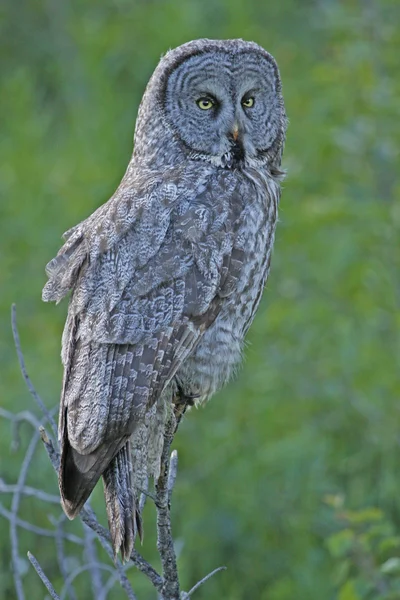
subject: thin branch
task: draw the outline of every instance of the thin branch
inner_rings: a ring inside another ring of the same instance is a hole
[[[156,503],[156,496],[150,492],[147,491],[141,488],[138,488],[138,490],[141,494],[141,498],[143,496],[146,498],[148,498],[154,502],[155,505]]]
[[[19,489],[22,494],[26,496],[32,496],[42,501],[50,503],[60,505],[60,500],[59,496],[56,496],[43,491],[29,486],[25,486],[18,488],[18,485],[7,484],[0,477],[0,493],[15,493]]]
[[[29,411],[22,411],[16,414],[6,410],[0,407],[0,416],[5,418],[11,421],[12,433],[12,443],[11,447],[13,451],[17,451],[20,445],[19,433],[19,429],[22,422],[27,422],[31,424],[34,429],[38,429],[41,423],[34,414]]]
[[[142,514],[144,509],[145,504],[147,499],[148,487],[148,477],[146,477],[146,479],[144,483],[145,484],[145,488],[140,495],[139,502],[139,513]]]
[[[164,444],[161,459],[161,472],[156,485],[157,528],[157,548],[161,559],[163,571],[164,581],[161,593],[163,600],[179,600],[180,596],[180,589],[176,558],[173,541],[171,528],[170,509],[170,494],[169,483],[173,478],[173,474],[170,481],[170,448],[176,428],[176,421],[174,416],[171,412],[166,424],[164,436]]]
[[[161,592],[163,585],[163,579],[153,567],[135,550],[133,550],[130,557],[134,564],[151,582],[157,591]]]
[[[29,466],[33,457],[39,438],[39,434],[37,430],[33,435],[25,455],[18,478],[15,491],[12,498],[11,509],[10,513],[7,511],[10,524],[10,535],[12,551],[12,559],[14,579],[18,596],[18,600],[24,600],[25,596],[23,591],[22,582],[19,570],[19,548],[17,530],[17,525],[19,525],[19,519],[17,515],[19,507],[21,495],[21,491],[25,483]]]
[[[104,586],[103,585],[102,576],[97,555],[97,550],[94,543],[95,535],[93,531],[87,526],[82,523],[84,532],[85,550],[85,556],[87,560],[92,566],[90,571],[93,597],[97,599],[101,598]],[[112,570],[115,574],[115,569]]]
[[[47,589],[51,596],[55,600],[60,600],[60,598],[55,591],[51,583],[43,571],[40,565],[34,556],[29,552],[27,554],[29,560]]]
[[[123,567],[119,560],[114,561],[114,553],[109,542],[110,538],[109,532],[99,524],[92,509],[86,505],[80,514],[81,520],[97,534],[100,543],[114,563],[117,573],[117,577],[119,580],[121,586],[126,593],[129,600],[137,600]]]
[[[172,494],[175,484],[177,475],[178,465],[178,454],[177,450],[173,450],[171,454],[169,466],[168,479],[167,485],[168,491],[168,497],[170,503]]]
[[[106,600],[108,595],[108,594],[113,587],[118,577],[118,573],[114,571],[112,575],[111,574],[109,578],[103,587],[101,595],[97,597],[97,600]]]
[[[0,502],[0,514],[9,520],[12,524],[37,534],[41,536],[56,538],[56,532],[51,530],[39,527],[28,522],[16,516],[10,511],[8,511]],[[63,533],[64,539],[79,545],[83,545],[83,540],[77,536],[65,532]]]
[[[193,594],[193,593],[199,589],[201,585],[202,585],[217,573],[221,571],[225,570],[228,568],[226,566],[222,566],[217,568],[207,575],[194,586],[193,586],[189,592],[183,592],[181,596],[181,600],[186,600],[190,598]]]
[[[11,319],[12,331],[16,350],[21,371],[29,391],[35,400],[35,401],[51,426],[56,440],[57,438],[57,427],[54,419],[50,412],[47,408],[39,395],[36,391],[28,375],[23,354],[21,348],[20,339],[16,320],[17,316],[16,311],[16,305],[12,303],[11,312]]]
[[[29,411],[25,410],[18,413],[13,413],[1,407],[0,408],[0,416],[4,417],[12,422],[12,424],[17,423],[24,421],[29,422],[37,430],[41,424],[41,422],[34,414]]]
[[[102,526],[98,521],[92,509],[86,505],[85,505],[80,514],[82,521],[96,533],[101,544],[109,556],[114,562],[114,554],[110,544],[110,536],[109,531]],[[130,557],[133,563],[151,582],[158,591],[161,591],[163,582],[162,578],[152,566],[135,550],[133,550]],[[126,583],[127,579],[121,564],[117,559],[115,564],[120,576],[120,581],[123,588]]]
[[[51,462],[57,474],[59,469],[60,461],[60,456],[58,450],[54,446],[53,441],[49,438],[45,429],[42,425],[39,429],[40,436],[43,443],[47,452]]]
[[[74,579],[82,573],[86,571],[90,571],[94,566],[103,570],[113,573],[114,569],[110,566],[96,562],[95,564],[91,563],[88,563],[74,569],[64,582],[64,586],[59,600],[64,600],[71,584]]]
[[[66,568],[66,560],[64,548],[64,536],[63,525],[65,521],[66,517],[64,513],[62,514],[56,523],[56,529],[55,542],[58,562],[61,574],[65,583],[64,584],[65,589],[68,593],[71,600],[77,600],[77,596],[73,587],[72,582],[70,582]]]
[[[136,596],[126,575],[123,567],[120,561],[117,559],[114,564],[117,571],[119,581],[121,586],[126,593],[129,600],[137,600]],[[105,550],[111,559],[114,560],[114,553],[109,543],[104,540],[106,539],[99,537],[100,543]]]

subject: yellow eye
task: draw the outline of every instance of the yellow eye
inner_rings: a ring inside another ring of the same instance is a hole
[[[254,99],[253,97],[249,97],[249,98],[242,100],[242,106],[247,107],[245,108],[250,108],[254,106]]]
[[[212,108],[214,105],[214,103],[208,98],[204,97],[197,100],[197,104],[201,110],[208,110]]]

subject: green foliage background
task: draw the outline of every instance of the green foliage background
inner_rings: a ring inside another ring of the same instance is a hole
[[[284,160],[288,173],[284,188],[272,271],[265,297],[249,337],[246,362],[239,376],[203,410],[189,413],[174,444],[180,451],[180,468],[173,506],[174,533],[181,548],[179,562],[184,589],[221,563],[229,567],[197,592],[196,599],[320,600],[338,597],[333,559],[326,541],[338,526],[324,496],[342,494],[353,511],[372,505],[383,510],[397,533],[400,527],[399,438],[399,252],[400,197],[398,148],[400,141],[399,95],[400,6],[397,0],[281,0],[277,3],[255,0],[19,0],[3,0],[1,7],[0,184],[0,328],[0,403],[11,411],[33,407],[18,370],[9,323],[10,303],[17,302],[21,337],[29,372],[49,408],[57,403],[61,379],[59,347],[66,306],[43,305],[40,299],[45,264],[59,249],[61,233],[90,214],[114,192],[128,162],[137,107],[147,81],[163,51],[197,37],[253,39],[265,47],[278,59],[290,123]],[[21,532],[21,554],[32,550],[59,591],[62,585],[51,541]],[[11,434],[8,422],[0,421],[1,478],[10,483],[16,481],[23,453],[10,451]],[[7,521],[0,519],[0,598],[15,598],[10,571],[10,547]],[[56,493],[56,480],[42,448],[37,453],[28,481]],[[23,502],[24,517],[46,528],[50,509],[33,500]],[[44,598],[44,588],[31,567],[22,578],[30,600]],[[154,561],[154,515],[150,505],[145,515],[146,533],[143,554]],[[140,600],[156,597],[138,572],[129,575]],[[91,597],[84,574],[78,580],[79,598]],[[358,599],[354,586],[348,584],[340,600]],[[102,510],[101,490],[96,493],[94,503]],[[28,425],[22,427],[22,438],[32,435]],[[124,598],[117,586],[113,598]]]

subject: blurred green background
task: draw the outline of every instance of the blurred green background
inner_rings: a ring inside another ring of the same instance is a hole
[[[277,3],[257,0],[85,0],[3,0],[1,6],[0,203],[0,403],[12,411],[34,408],[18,369],[9,322],[10,303],[17,302],[20,333],[29,372],[49,408],[57,404],[62,376],[59,355],[60,339],[67,303],[57,307],[40,302],[45,263],[59,250],[61,233],[87,216],[114,193],[130,157],[135,117],[143,90],[162,53],[192,38],[242,38],[257,41],[274,55],[280,67],[289,123],[284,161],[288,174],[284,187],[272,269],[268,288],[249,336],[245,365],[237,378],[204,409],[189,413],[174,443],[180,454],[180,467],[173,505],[173,526],[180,552],[179,561],[182,583],[186,590],[207,572],[222,564],[229,567],[196,592],[195,599],[323,600],[327,599],[356,600],[359,596],[339,589],[334,562],[326,541],[338,527],[325,496],[345,498],[346,505],[357,511],[371,505],[382,509],[396,532],[400,530],[399,312],[399,261],[400,187],[398,178],[400,133],[399,102],[400,3],[396,0],[281,0]],[[8,483],[15,483],[32,428],[21,426],[22,448],[12,453],[10,424],[0,419],[1,476]],[[62,586],[53,541],[20,531],[20,554],[32,550],[58,591]],[[0,516],[0,598],[16,598],[11,576],[8,522]],[[27,482],[56,494],[56,479],[42,448],[38,448]],[[33,499],[22,501],[21,517],[48,528],[48,513],[57,511]],[[29,600],[44,598],[45,589],[32,568],[22,568],[24,587]],[[146,507],[144,555],[155,562],[154,510]],[[140,600],[155,600],[155,595],[141,574],[132,570],[129,575]],[[84,573],[76,581],[79,599],[92,597]],[[102,512],[102,492],[98,489],[93,503]],[[112,598],[125,598],[117,585]],[[79,523],[68,524],[69,531],[79,531]],[[5,506],[10,506],[10,496],[1,496]],[[72,544],[66,553],[78,552]]]

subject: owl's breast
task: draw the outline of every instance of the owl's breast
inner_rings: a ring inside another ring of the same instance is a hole
[[[233,311],[238,329],[244,337],[253,320],[268,276],[271,256],[274,240],[280,191],[279,186],[272,180],[257,181],[254,187],[255,195],[247,203],[241,215],[240,222],[234,244],[234,248],[242,252],[243,256],[243,263],[236,287],[224,308],[227,312]]]
[[[250,193],[243,203],[241,212],[236,222],[230,259],[230,265],[235,274],[229,280],[229,271],[226,277],[227,284],[222,286],[220,293],[220,310],[217,318],[205,333],[194,351],[178,372],[177,377],[185,393],[199,397],[199,402],[206,401],[231,378],[241,361],[244,338],[254,318],[268,276],[277,218],[277,209],[279,198],[279,186],[273,182],[268,186],[261,184],[249,186]]]

